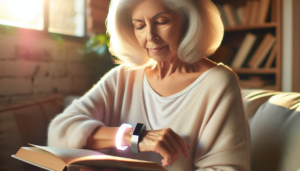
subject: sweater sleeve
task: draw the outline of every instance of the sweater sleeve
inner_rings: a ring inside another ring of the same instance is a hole
[[[113,104],[113,100],[116,82],[117,72],[117,67],[103,77],[96,85],[83,96],[79,100],[74,100],[64,111],[56,116],[51,122],[48,128],[48,146],[64,147],[69,148],[81,148],[85,146],[87,139],[96,127],[103,126],[108,122],[109,118],[108,114]]]
[[[208,92],[209,101],[201,128],[199,132],[198,141],[194,159],[194,164],[198,171],[250,171],[250,135],[248,121],[246,117],[241,95],[240,88],[237,76],[232,72],[228,70],[218,77],[220,78],[214,80]]]

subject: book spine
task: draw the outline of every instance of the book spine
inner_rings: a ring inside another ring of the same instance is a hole
[[[276,5],[276,0],[271,0],[271,22],[276,22],[276,17],[277,19],[276,14],[276,7],[277,3]]]
[[[262,24],[266,22],[267,17],[270,7],[270,0],[262,0],[260,4],[260,9],[259,13],[258,24]]]
[[[263,40],[260,44],[258,48],[253,55],[248,63],[248,65],[251,69],[252,68],[260,56],[263,52],[264,50],[268,45],[272,38],[275,39],[273,35],[269,33],[267,33]]]
[[[243,19],[243,25],[247,25],[250,17],[250,14],[253,2],[251,1],[247,1],[244,14]]]
[[[273,37],[268,43],[267,45],[262,52],[259,57],[255,62],[253,66],[251,67],[254,68],[258,68],[259,66],[266,57],[269,51],[270,51],[276,40],[275,41],[275,37]]]
[[[243,25],[244,23],[243,18],[244,20],[245,7],[244,6],[240,6],[242,7],[238,7],[236,10],[236,12],[238,23],[239,25]]]
[[[216,4],[217,7],[220,13],[222,22],[224,23],[222,24],[226,27],[229,26],[228,21],[224,12],[223,6],[219,4]]]
[[[258,14],[259,9],[259,5],[260,1],[253,1],[253,2],[250,14],[251,16],[249,20],[249,24],[248,22],[249,25],[253,25],[257,24]]]
[[[270,68],[272,64],[273,60],[274,61],[277,51],[277,43],[275,43],[275,45],[273,47],[268,59],[266,63],[265,68]]]
[[[256,39],[256,35],[249,33],[248,33],[241,44],[239,49],[234,58],[234,61],[232,63],[232,68],[239,69],[237,68],[241,68],[242,65],[250,51],[253,46],[254,43]]]
[[[230,26],[232,27],[237,25],[237,23],[234,16],[234,11],[232,6],[228,4],[224,4],[223,6],[224,12],[228,21],[229,25]]]

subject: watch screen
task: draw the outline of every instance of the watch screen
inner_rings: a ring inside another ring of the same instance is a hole
[[[139,123],[135,126],[137,127],[134,129],[133,135],[139,135],[143,126],[144,125]]]

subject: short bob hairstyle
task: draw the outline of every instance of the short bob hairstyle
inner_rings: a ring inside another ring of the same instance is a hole
[[[168,8],[178,13],[183,20],[183,23],[187,24],[187,28],[178,49],[177,55],[180,60],[188,64],[192,64],[204,57],[207,57],[213,54],[220,45],[224,34],[224,27],[217,7],[209,0],[162,0]],[[137,40],[134,33],[134,29],[131,16],[131,9],[134,5],[143,0],[112,0],[110,6],[108,16],[106,22],[108,35],[110,36],[110,53],[121,60],[120,63],[124,63],[132,69],[155,64],[154,60],[149,58],[143,53],[142,49]]]

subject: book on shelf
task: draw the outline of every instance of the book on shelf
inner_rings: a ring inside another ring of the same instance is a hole
[[[259,13],[259,8],[260,10],[259,6],[259,2],[261,1],[252,1],[251,9],[250,11],[250,15],[249,19],[247,23],[249,25],[256,25],[257,23],[257,21],[260,16],[258,15]]]
[[[248,66],[251,68],[258,68],[258,67],[261,63],[263,59],[267,56],[268,52],[270,51],[276,40],[276,39],[271,33],[267,33],[263,40],[260,44],[256,51],[255,52],[248,63]]]
[[[251,49],[247,55],[247,56],[244,61],[242,65],[242,68],[249,68],[248,63],[251,59],[251,58],[259,47],[265,36],[265,33],[256,33],[255,36],[256,34],[256,39]]]
[[[243,62],[244,62],[257,38],[257,36],[251,33],[247,33],[247,34],[244,39],[237,52],[235,56],[231,65],[232,68],[237,69],[242,67]]]
[[[11,156],[22,161],[36,166],[47,170],[60,171],[77,171],[84,167],[90,167],[98,169],[109,168],[124,169],[128,170],[147,171],[166,171],[163,167],[154,162],[133,159],[121,157],[112,156],[101,153],[97,151],[82,149],[62,148],[42,146],[32,145],[32,147],[21,147],[16,154]]]
[[[276,22],[276,6],[277,8],[276,4],[276,0],[271,0],[271,22]]]
[[[240,80],[240,83],[241,87],[246,88],[261,88],[265,86],[270,84],[272,82],[269,80],[262,80],[262,78],[261,77],[257,77],[253,76],[255,77],[251,77],[247,80]]]
[[[225,15],[225,14],[224,10],[222,6],[223,5],[217,4],[216,5],[220,13],[222,22],[224,23],[222,24],[226,27],[229,26],[227,19]]]
[[[243,23],[242,21],[243,25],[247,25],[248,22],[251,16],[251,10],[253,2],[254,1],[247,1],[246,4],[244,13],[243,18]]]
[[[274,45],[270,54],[265,65],[265,68],[271,68],[271,66],[274,61],[275,57],[277,53],[277,43],[274,44],[276,45]]]
[[[239,25],[239,23],[237,23],[237,18],[236,14],[237,16],[235,9],[232,5],[228,4],[225,4],[224,3],[223,8],[225,15],[226,18],[230,27],[233,27]]]
[[[242,25],[244,24],[243,18],[244,20],[245,7],[243,6],[241,6],[237,8],[236,11],[237,19],[239,24]]]
[[[266,58],[268,53],[269,53],[272,48],[273,47],[275,42],[276,42],[276,38],[275,37],[272,39],[271,40],[261,53],[257,60],[255,62],[253,66],[251,67],[254,68],[258,68]]]
[[[242,20],[243,25],[257,25],[266,23],[267,19],[270,10],[271,8],[271,21],[274,22],[275,22],[276,12],[275,7],[276,9],[276,0],[248,0],[244,8],[243,21]]]
[[[257,20],[258,23],[256,24],[264,24],[266,22],[268,14],[271,4],[271,0],[260,0],[259,3],[259,8]]]

